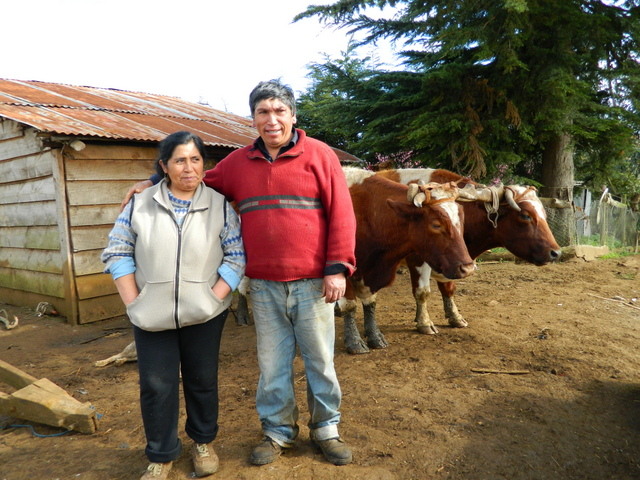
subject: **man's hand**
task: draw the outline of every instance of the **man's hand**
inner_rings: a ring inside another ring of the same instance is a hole
[[[346,278],[344,273],[340,273],[332,275],[328,275],[324,277],[323,288],[323,294],[325,297],[325,303],[331,303],[335,302],[344,296],[346,288]]]
[[[140,193],[147,188],[154,184],[149,180],[143,180],[133,185],[133,187],[126,193],[125,197],[120,206],[120,211],[122,211],[129,201],[134,194]]]

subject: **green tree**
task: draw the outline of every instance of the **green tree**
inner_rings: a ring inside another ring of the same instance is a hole
[[[576,166],[595,181],[607,177],[607,172],[623,170],[638,149],[640,81],[639,47],[640,1],[552,0],[342,0],[328,6],[311,6],[295,18],[319,17],[321,21],[347,29],[350,34],[364,34],[359,45],[371,45],[384,39],[401,46],[397,53],[404,63],[401,71],[375,70],[361,63],[361,76],[350,85],[334,81],[336,72],[315,67],[324,92],[332,92],[333,97],[349,104],[343,109],[336,102],[325,116],[355,115],[347,144],[364,157],[412,152],[416,160],[428,166],[444,166],[485,181],[502,172],[540,182],[542,195],[571,200]],[[374,18],[367,14],[379,8],[382,18]],[[353,60],[353,48],[344,60]],[[337,61],[337,66],[345,69],[349,65]]]
[[[315,63],[308,66],[309,72],[307,76],[311,81],[311,87],[298,98],[297,113],[298,122],[310,135],[320,139],[331,145],[358,156],[366,153],[360,146],[361,135],[365,128],[359,106],[371,101],[367,94],[367,87],[373,66],[369,57],[357,58],[354,53],[355,45],[350,42],[342,58],[334,60],[325,55],[325,63]]]

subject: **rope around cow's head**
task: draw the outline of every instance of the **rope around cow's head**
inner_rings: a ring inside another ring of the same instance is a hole
[[[537,191],[534,186],[526,186],[523,191],[518,192],[518,186],[515,185],[505,186],[501,184],[494,186],[475,185],[467,184],[464,188],[460,189],[459,197],[461,201],[482,201],[487,213],[487,218],[492,224],[494,228],[497,228],[497,223],[499,216],[499,208],[500,204],[504,203],[514,210],[520,212],[521,210],[518,204],[528,193]]]

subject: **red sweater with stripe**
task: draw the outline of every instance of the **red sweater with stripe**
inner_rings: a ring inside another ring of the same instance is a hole
[[[271,163],[254,143],[233,152],[205,174],[204,183],[218,191],[237,204],[240,213],[242,234],[247,260],[245,275],[251,278],[278,281],[290,281],[305,278],[322,278],[325,274],[325,268],[338,264],[344,265],[349,276],[355,269],[355,218],[351,198],[339,160],[331,148],[323,142],[306,136],[305,131],[297,129],[298,141],[292,148],[281,154]]]

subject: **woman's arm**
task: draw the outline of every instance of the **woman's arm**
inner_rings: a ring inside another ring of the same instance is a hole
[[[236,289],[244,275],[246,260],[245,253],[240,231],[240,222],[236,213],[227,201],[225,202],[226,216],[226,222],[220,237],[223,250],[223,260],[221,265],[218,269],[218,273],[221,277],[212,288],[213,292],[219,298],[223,299],[231,292]]]
[[[139,294],[137,286],[135,280],[135,274],[128,274],[118,278],[114,280],[116,287],[125,306],[129,304],[135,300]]]

